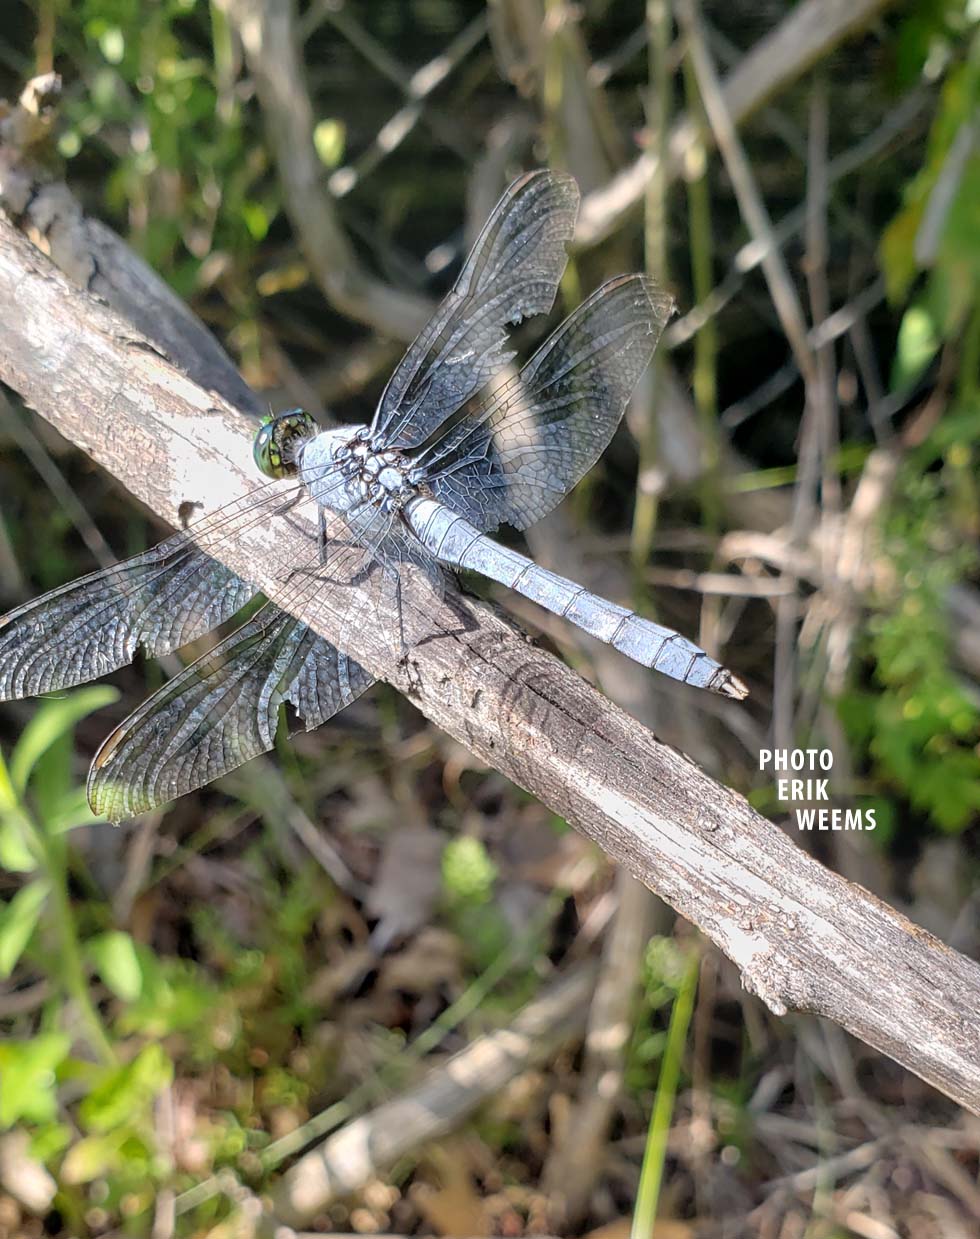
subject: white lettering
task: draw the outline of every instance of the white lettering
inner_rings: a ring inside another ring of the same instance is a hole
[[[808,778],[804,779],[777,779],[777,798],[782,801],[789,800],[799,803],[829,800],[828,779],[819,779]]]
[[[876,826],[876,809],[808,809],[796,809],[798,829],[803,830],[837,831],[848,830],[873,830]]]
[[[759,758],[759,770],[770,768],[775,771],[812,772],[818,769],[829,771],[833,765],[833,755],[829,749],[760,749]]]

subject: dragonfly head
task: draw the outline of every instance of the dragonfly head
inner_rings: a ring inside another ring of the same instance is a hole
[[[255,436],[253,447],[253,457],[258,468],[264,475],[276,479],[294,476],[298,470],[298,453],[304,442],[317,434],[317,427],[311,415],[300,409],[293,409],[277,415],[264,418]]]

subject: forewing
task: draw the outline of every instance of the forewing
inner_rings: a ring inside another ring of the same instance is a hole
[[[0,699],[20,698],[69,687],[100,677],[130,662],[140,646],[153,657],[166,654],[206,633],[240,610],[254,595],[256,590],[198,548],[186,534],[178,534],[148,551],[105,570],[90,574],[30,601],[0,619]]]
[[[211,782],[273,746],[281,703],[291,702],[310,731],[362,694],[373,682],[373,676],[300,621],[268,602],[260,611],[206,655],[184,669],[123,722],[102,745],[93,762],[87,785],[92,810],[116,822],[143,812]]]
[[[566,246],[573,234],[579,199],[578,189],[571,177],[540,169],[515,181],[496,206],[468,258],[455,285],[396,368],[380,400],[371,428],[381,446],[404,449],[420,445],[454,412],[490,380],[514,355],[506,349],[506,325],[551,310],[567,259]]]
[[[426,483],[436,497],[486,533],[505,523],[524,530],[557,505],[604,451],[622,417],[636,383],[650,361],[673,308],[673,299],[644,276],[632,275],[611,280],[584,302],[547,340],[518,375],[462,411],[445,434],[418,460]]]

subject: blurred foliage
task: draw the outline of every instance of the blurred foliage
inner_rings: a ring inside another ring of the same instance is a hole
[[[891,369],[892,391],[913,390],[941,350],[950,350],[949,405],[924,442],[906,454],[882,527],[882,551],[891,571],[876,600],[867,631],[867,646],[875,664],[875,686],[849,694],[840,705],[853,740],[871,759],[872,777],[883,793],[897,790],[944,831],[960,831],[976,820],[980,807],[980,711],[975,692],[950,662],[949,589],[977,572],[980,523],[977,446],[980,441],[980,54],[980,31],[973,29],[962,58],[956,57],[957,37],[970,30],[969,4],[933,2],[921,5],[904,23],[899,37],[900,65],[909,79],[929,66],[949,65],[928,140],[924,165],[906,186],[902,207],[883,233],[880,257],[891,301],[904,308]]]
[[[669,1010],[686,984],[690,957],[674,940],[658,935],[650,940],[645,951],[640,981],[641,991],[640,1006],[627,1059],[626,1082],[629,1089],[638,1094],[651,1090],[655,1085],[669,1030],[660,1015]]]
[[[971,440],[955,439],[936,461],[940,435],[904,464],[883,531],[892,578],[881,592],[869,624],[867,642],[876,667],[874,687],[849,694],[840,705],[858,751],[866,750],[872,761],[872,776],[886,794],[897,789],[918,810],[929,815],[942,830],[960,831],[976,819],[980,805],[980,714],[975,695],[951,665],[947,591],[978,565],[975,537],[964,540],[965,530],[957,530],[957,496],[963,489],[962,469],[971,467],[980,431],[980,403],[961,420],[960,430],[969,430]],[[965,487],[975,495],[974,480]]]
[[[467,944],[474,963],[482,969],[488,967],[507,947],[510,937],[509,927],[492,897],[497,870],[482,841],[471,836],[464,836],[449,842],[443,852],[442,871],[445,904],[448,920],[463,942]]]
[[[182,297],[201,299],[219,284],[229,343],[240,355],[244,371],[256,374],[259,286],[275,277],[254,268],[258,250],[281,210],[281,197],[253,107],[245,106],[231,33],[220,5],[191,0],[172,0],[148,5],[141,0],[89,0],[59,10],[57,64],[63,56],[73,88],[66,98],[58,150],[65,160],[91,165],[66,174],[90,177],[93,164],[102,171],[100,203],[92,208],[109,219]],[[326,155],[340,151],[343,138],[326,128],[321,140]]]

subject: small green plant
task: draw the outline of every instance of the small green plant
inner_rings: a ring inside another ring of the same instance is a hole
[[[67,833],[77,826],[96,821],[87,805],[84,789],[75,785],[72,772],[72,731],[84,716],[116,699],[115,689],[97,685],[56,700],[45,701],[27,725],[7,764],[0,754],[0,866],[27,879],[0,914],[0,976],[9,977],[23,954],[36,948],[47,964],[46,971],[58,978],[64,993],[78,1008],[91,1049],[105,1062],[113,1062],[114,1054],[89,994],[78,935],[68,893]],[[50,930],[48,941],[42,941],[41,930]]]
[[[322,1063],[308,1053],[294,1065],[295,1031],[310,1020],[308,943],[317,916],[327,903],[329,885],[315,865],[291,875],[285,892],[258,848],[250,857],[258,878],[254,897],[267,908],[255,941],[246,945],[202,909],[198,914],[202,962],[162,957],[110,922],[104,900],[71,900],[70,878],[79,868],[69,849],[71,830],[95,821],[74,778],[73,729],[81,718],[115,699],[115,689],[99,686],[42,702],[7,761],[0,753],[0,859],[11,894],[0,912],[0,974],[6,979],[18,968],[44,974],[55,986],[38,1015],[11,1018],[0,1048],[0,1131],[18,1127],[30,1135],[30,1155],[50,1169],[57,1185],[57,1204],[66,1217],[82,1217],[95,1201],[106,1215],[134,1219],[150,1214],[160,1185],[189,1186],[158,1142],[154,1105],[179,1070],[185,1083],[224,1064],[233,1068],[240,1083],[221,1112],[202,1112],[193,1136],[198,1157],[247,1175],[266,1136],[252,1130],[255,1110],[305,1116],[311,1070],[323,1076]]]
[[[506,921],[492,898],[498,870],[481,841],[471,836],[463,836],[449,842],[443,852],[442,873],[445,912],[450,925],[467,947],[477,968],[489,967],[508,945],[510,934]]]
[[[867,645],[874,663],[874,686],[849,693],[841,702],[842,715],[854,743],[870,762],[872,779],[884,790],[897,787],[915,809],[928,815],[941,830],[952,832],[964,829],[980,809],[980,711],[951,664],[948,600],[949,590],[977,565],[976,553],[957,535],[955,514],[958,465],[949,462],[969,447],[953,444],[941,468],[924,472],[927,457],[920,452],[903,467],[883,530],[883,552],[890,572],[879,593],[868,628]],[[974,433],[980,433],[979,415]]]
[[[673,939],[657,936],[648,941],[643,960],[640,983],[640,995],[631,1043],[627,1053],[625,1081],[627,1089],[636,1096],[654,1087],[668,1034],[659,1025],[658,1015],[674,1001],[685,976],[686,956]]]
[[[73,728],[84,716],[116,699],[115,689],[97,686],[41,703],[7,762],[0,754],[0,864],[25,880],[0,914],[0,975],[8,978],[23,959],[35,964],[60,987],[45,1005],[40,1031],[31,1036],[15,1036],[0,1044],[0,1129],[24,1125],[32,1136],[31,1151],[40,1161],[58,1160],[61,1185],[80,1185],[111,1172],[126,1171],[115,1179],[113,1190],[122,1194],[153,1177],[156,1156],[151,1102],[172,1079],[172,1067],[166,1052],[156,1044],[142,1045],[126,1057],[112,1040],[90,993],[89,966],[99,973],[106,987],[127,1001],[137,997],[143,986],[143,966],[130,935],[113,930],[82,941],[69,894],[68,834],[73,828],[96,821],[73,777]],[[71,1124],[64,1122],[64,1091],[78,1099]]]
[[[944,342],[961,341],[959,396],[974,399],[980,389],[980,156],[974,134],[980,99],[980,34],[974,30],[972,39],[961,38],[971,23],[967,5],[960,0],[919,5],[904,25],[902,47],[906,78],[935,74],[942,65],[947,71],[923,166],[905,188],[903,205],[884,232],[879,254],[891,303],[908,303],[900,327],[891,375],[892,390],[904,389],[921,376]]]
[[[902,26],[898,64],[905,86],[919,76],[945,75],[923,165],[906,187],[903,204],[883,235],[880,255],[890,301],[905,306],[891,368],[892,392],[910,392],[941,353],[940,373],[951,390],[942,420],[904,460],[882,522],[878,584],[865,644],[874,665],[875,686],[850,692],[841,703],[842,716],[884,807],[895,789],[943,831],[962,831],[980,810],[980,710],[952,664],[949,622],[949,592],[977,568],[976,542],[980,528],[980,488],[977,483],[976,444],[980,436],[980,156],[973,136],[980,99],[980,34],[962,38],[969,29],[968,9],[960,0],[916,5]]]
[[[645,964],[645,1003],[650,1011],[671,1001],[671,1012],[667,1032],[658,1045],[659,1070],[655,1098],[650,1120],[631,1228],[631,1239],[643,1239],[654,1234],[668,1138],[671,1127],[684,1050],[693,1011],[701,957],[697,950],[681,951],[673,941],[655,937],[648,946]]]

